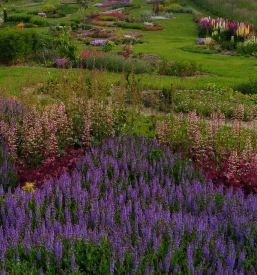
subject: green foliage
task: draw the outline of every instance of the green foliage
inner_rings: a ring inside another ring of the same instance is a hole
[[[193,76],[199,74],[199,73],[201,70],[201,65],[198,65],[196,62],[192,61],[184,61],[168,62],[164,60],[163,60],[159,66],[158,69],[158,73],[162,75],[177,76]]]
[[[212,49],[204,49],[194,46],[184,46],[180,48],[181,50],[194,53],[205,54],[215,54],[219,52],[218,50]]]
[[[116,22],[115,25],[120,28],[131,29],[141,29],[145,28],[145,25],[144,25],[140,23],[130,23],[120,22]]]
[[[90,56],[84,60],[83,61],[83,67],[89,69],[97,68],[100,69],[106,69],[111,72],[124,72],[122,71],[129,72],[133,71],[138,74],[147,72],[149,66],[149,62],[137,61],[130,58],[126,59],[123,57],[118,55],[106,54],[108,55],[103,55],[98,57],[94,57]]]
[[[213,86],[210,85],[203,90],[190,90],[186,91],[182,90],[178,90],[174,91],[169,89],[168,90],[164,90],[163,94],[166,102],[173,103],[174,111],[178,113],[187,113],[196,110],[197,114],[201,114],[209,118],[213,112],[217,112],[219,110],[224,113],[227,118],[231,118],[235,109],[236,111],[240,103],[245,106],[245,120],[247,120],[251,113],[251,109],[253,108],[257,101],[256,95],[251,96],[245,95],[239,92],[233,90],[229,88],[217,88],[215,85]],[[255,79],[255,86],[257,82]],[[257,89],[255,89],[255,90],[257,94]]]
[[[31,15],[9,15],[7,21],[8,22],[12,22],[19,23],[21,22],[25,23],[29,23],[32,17]]]
[[[189,13],[195,15],[200,15],[202,14],[193,8],[189,7],[184,7],[186,8],[172,8],[165,10],[170,13],[170,12],[177,13]]]
[[[24,26],[26,28],[34,28],[34,24],[30,23],[25,23]]]
[[[40,26],[48,26],[48,22],[47,19],[39,16],[34,16],[30,19],[30,23]]]
[[[68,32],[63,32],[60,36],[60,37],[56,39],[57,51],[59,52],[60,56],[61,57],[65,57],[74,62],[78,60],[79,58],[78,54],[79,50],[79,46]]]
[[[245,43],[238,43],[237,48],[239,54],[246,55],[255,55],[257,52],[257,43],[247,43],[243,42]]]
[[[254,95],[257,94],[257,78],[251,78],[249,81],[245,82],[244,82],[236,87],[237,90],[244,94]],[[256,102],[257,104],[257,101]]]
[[[17,29],[2,29],[4,30],[0,30],[0,61],[6,63],[15,62],[24,59],[28,59],[33,53],[36,49],[38,44],[38,39],[39,41],[38,35],[32,30],[25,29],[21,30]]]
[[[144,10],[140,13],[140,17],[144,19],[148,19],[149,18],[153,15],[153,11],[151,10]]]
[[[221,41],[220,44],[222,49],[231,51],[236,49],[236,43],[231,41]]]
[[[113,16],[102,16],[98,18],[102,21],[113,21],[117,20],[117,18]]]
[[[115,44],[110,42],[110,41],[107,40],[105,44],[105,46],[103,46],[102,50],[105,52],[110,52],[113,48],[115,45]]]

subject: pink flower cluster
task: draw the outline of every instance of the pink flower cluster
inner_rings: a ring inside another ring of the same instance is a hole
[[[39,15],[37,16],[46,17],[46,13],[41,12],[37,14]]]

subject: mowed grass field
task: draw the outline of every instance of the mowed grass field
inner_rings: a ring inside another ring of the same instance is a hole
[[[202,65],[204,71],[204,75],[200,77],[190,77],[186,78],[176,77],[167,77],[152,75],[138,75],[137,78],[142,78],[141,82],[146,89],[158,89],[169,86],[172,84],[180,88],[203,88],[206,84],[213,83],[220,87],[235,87],[240,83],[248,81],[250,78],[257,77],[257,59],[247,57],[219,55],[220,54],[211,55],[187,52],[181,49],[182,47],[195,45],[198,33],[196,24],[193,20],[193,14],[174,14],[176,19],[170,20],[161,20],[157,22],[167,29],[163,31],[148,32],[140,31],[145,36],[141,38],[145,43],[132,46],[135,53],[153,54],[157,54],[166,59],[175,61],[180,60],[190,60]],[[22,66],[8,67],[0,66],[0,87],[9,87],[13,94],[17,94],[20,87],[29,83],[31,84],[45,80],[51,75],[53,76],[61,72],[61,70],[44,68],[30,68]],[[134,0],[133,3],[142,7],[139,9],[134,9],[130,15],[138,17],[142,10],[151,9],[152,5],[148,5],[142,0]],[[46,4],[52,4],[56,5],[60,4],[60,0],[49,0],[37,7],[23,8],[27,10],[34,9],[38,10]],[[110,79],[114,83],[120,79],[119,73],[109,73]],[[93,2],[87,11],[89,13],[97,9],[92,5],[97,2]],[[62,22],[70,20],[71,18],[67,17],[53,20]],[[72,15],[73,18],[81,16],[77,13]],[[38,32],[47,30],[38,28]],[[128,32],[136,30],[125,30]],[[52,19],[48,19],[51,24]],[[190,0],[186,3],[191,4]]]

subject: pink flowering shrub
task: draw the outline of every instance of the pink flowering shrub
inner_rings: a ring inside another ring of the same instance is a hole
[[[168,116],[163,122],[157,122],[156,127],[159,141],[170,145],[176,151],[181,153],[185,156],[191,158],[194,162],[196,167],[204,171],[208,178],[218,185],[223,185],[227,188],[231,186],[236,190],[240,188],[244,190],[245,194],[249,194],[250,192],[257,193],[257,145],[255,137],[256,133],[255,127],[253,130],[244,130],[242,124],[244,113],[244,107],[242,104],[234,114],[233,123],[229,129],[225,124],[225,115],[220,112],[213,113],[210,121],[206,123],[197,115],[195,111],[188,114],[188,119],[184,119],[182,114],[171,120]]]

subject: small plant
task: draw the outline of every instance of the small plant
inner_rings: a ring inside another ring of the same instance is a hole
[[[103,51],[106,52],[110,52],[113,48],[115,45],[112,41],[107,40],[105,43],[105,44],[102,48]]]
[[[124,46],[123,47],[123,51],[120,51],[116,54],[123,56],[127,59],[128,59],[133,52],[132,48],[131,50],[131,46],[132,45],[128,44]]]

